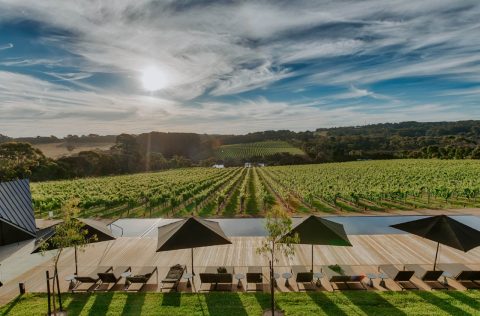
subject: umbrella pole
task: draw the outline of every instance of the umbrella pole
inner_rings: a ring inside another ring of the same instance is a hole
[[[77,248],[76,246],[74,247],[75,253],[75,275],[78,275],[78,268],[77,253]]]
[[[313,253],[314,247],[312,243],[311,248],[311,261],[312,259],[311,266],[311,271],[313,274],[313,269],[314,255],[314,251]]]
[[[191,268],[192,274],[193,275],[195,275],[194,270],[194,265],[193,267],[194,263],[194,255],[193,248],[191,248],[191,264],[192,270]]]
[[[439,250],[439,246],[440,244],[438,241],[437,245],[435,257],[434,261],[433,270],[434,272],[436,269],[436,264]]]

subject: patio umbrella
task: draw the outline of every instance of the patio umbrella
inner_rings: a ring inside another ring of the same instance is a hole
[[[296,232],[298,235],[300,244],[310,244],[312,252],[311,259],[312,257],[311,272],[313,272],[313,264],[314,258],[313,253],[314,245],[348,246],[352,246],[345,232],[343,225],[314,215],[309,216],[304,218],[292,228],[291,232],[287,235],[293,236]]]
[[[96,220],[77,218],[77,220],[83,223],[83,229],[87,230],[86,239],[90,241],[90,243],[114,240],[115,238],[110,230],[107,225],[102,222]],[[49,239],[55,235],[55,226],[63,221],[59,221],[59,222],[52,226],[45,228],[41,230],[37,233],[37,239],[35,243],[34,249],[31,253],[37,253],[41,251],[46,242],[45,250],[53,250],[56,248],[49,243]],[[74,247],[75,253],[75,275],[79,274],[78,273],[77,246]],[[93,236],[97,236],[95,241],[92,240]]]
[[[231,244],[231,242],[224,233],[217,222],[194,217],[190,217],[185,219],[162,226],[158,227],[158,237],[157,252],[184,249],[191,249],[191,254],[192,274],[194,274],[193,265],[193,248],[220,245]]]
[[[480,245],[480,231],[477,230],[444,215],[438,215],[417,220],[391,225],[391,227],[437,242],[436,252],[434,261],[433,270],[435,270],[438,254],[440,244],[446,245],[459,250],[466,252]]]

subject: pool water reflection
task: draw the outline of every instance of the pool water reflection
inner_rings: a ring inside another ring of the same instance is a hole
[[[330,220],[344,225],[347,234],[352,235],[398,234],[405,234],[405,232],[389,227],[390,225],[424,218],[429,216],[423,216],[409,215],[407,216],[331,216],[325,217]],[[155,237],[157,234],[157,227],[165,225],[172,222],[178,221],[180,219],[167,219],[155,218],[153,219],[120,219],[114,222],[112,226],[112,232],[117,236],[122,236],[122,231],[114,225],[122,227],[124,237],[144,237],[142,236]],[[222,218],[220,219],[210,219],[218,222],[227,236],[265,236],[264,218]],[[471,215],[459,215],[450,217],[476,229],[480,230],[480,217]],[[300,220],[300,216],[292,218],[294,224]]]

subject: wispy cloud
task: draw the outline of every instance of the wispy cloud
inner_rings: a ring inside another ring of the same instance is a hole
[[[367,89],[364,89],[358,88],[353,85],[352,84],[347,92],[346,92],[335,94],[329,97],[336,100],[353,99],[359,98],[368,97],[375,99],[384,100],[388,100],[393,101],[393,99],[387,96],[380,94],[374,92]]]
[[[20,130],[6,120],[31,120],[30,115],[37,117],[39,129],[32,128],[31,132],[62,133],[69,128],[92,127],[96,132],[103,121],[118,132],[133,129],[185,129],[199,131],[232,131],[232,126],[239,132],[269,128],[305,129],[335,124],[340,125],[396,120],[469,118],[479,113],[472,106],[472,97],[480,84],[480,3],[476,1],[433,0],[417,1],[324,1],[304,0],[292,2],[266,1],[213,2],[209,1],[184,2],[147,0],[98,2],[47,0],[0,0],[0,24],[16,25],[24,21],[36,22],[35,38],[22,41],[46,48],[38,55],[25,53],[14,55],[13,43],[0,44],[2,77],[10,81],[0,81],[0,107],[4,132],[15,134]],[[154,65],[168,77],[166,88],[149,96],[142,88],[139,79],[142,69]],[[56,125],[41,123],[61,118],[73,121],[75,116],[81,124],[65,125],[65,130]],[[452,100],[444,101],[437,99],[444,92],[455,98],[456,108],[448,107]],[[383,85],[396,80],[403,83],[402,88],[390,88]],[[430,78],[420,89],[419,78]],[[142,119],[143,128],[131,123]],[[460,87],[449,87],[448,83],[456,83]],[[413,91],[412,84],[422,91]],[[438,87],[438,81],[444,82],[442,88]],[[470,88],[461,87],[461,83],[468,84]]]
[[[229,75],[226,75],[225,78],[220,78],[215,88],[211,91],[212,95],[230,95],[262,87],[266,87],[271,83],[281,79],[287,78],[289,75],[288,69],[273,70],[270,63],[266,63],[252,69],[245,69],[247,68],[240,69]]]
[[[11,43],[6,43],[8,44],[0,44],[0,51],[3,50],[5,50],[13,48],[15,46]]]

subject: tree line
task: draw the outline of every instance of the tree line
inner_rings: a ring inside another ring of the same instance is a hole
[[[418,158],[458,159],[480,159],[480,121],[461,121],[457,122],[435,122],[431,123],[409,122],[318,129],[314,131],[296,132],[285,130],[256,132],[243,135],[213,135],[189,133],[166,133],[154,132],[137,135],[128,134],[100,136],[95,134],[78,136],[70,135],[62,139],[51,136],[47,137],[11,138],[0,134],[0,180],[28,177],[34,181],[121,174],[194,166],[210,166],[216,163],[222,163],[227,166],[239,166],[246,162],[261,162],[270,165],[283,165],[379,159]],[[215,156],[215,149],[224,144],[235,144],[276,140],[285,141],[303,150],[307,155],[292,155],[285,152],[274,155],[222,160]],[[56,142],[60,141],[74,145],[79,143],[114,142],[112,147],[105,151],[84,151],[77,154],[57,159],[48,158],[30,144]]]

